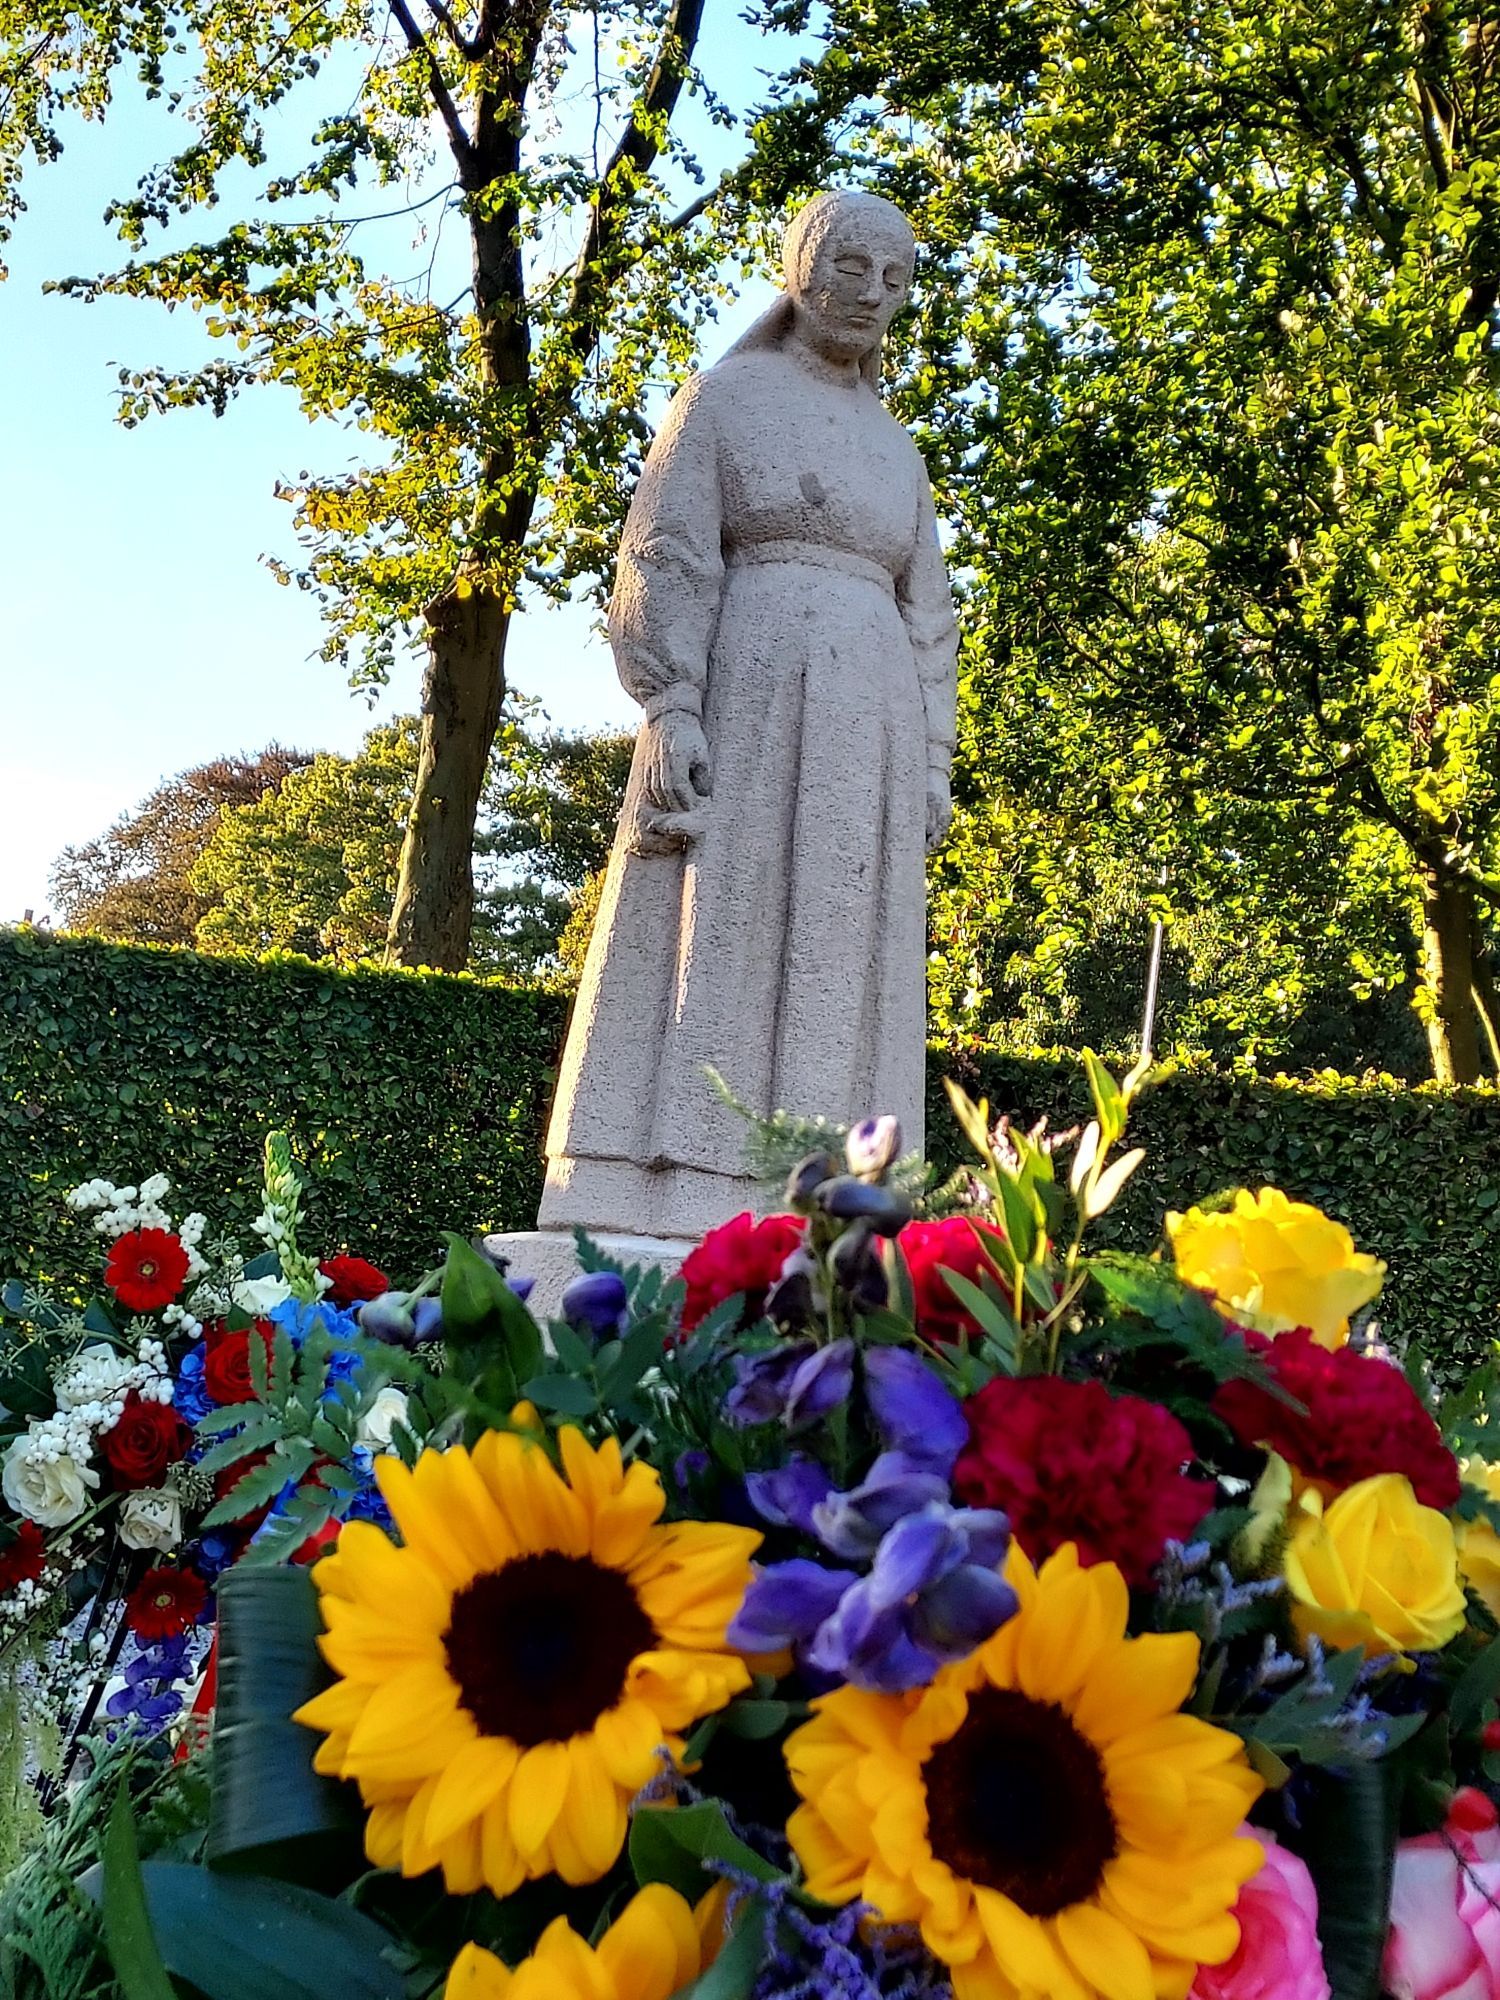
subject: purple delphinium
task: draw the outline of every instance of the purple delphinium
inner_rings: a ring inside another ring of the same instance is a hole
[[[954,1508],[946,1498],[934,1498],[895,1519],[879,1540],[867,1575],[801,1558],[766,1567],[754,1580],[728,1633],[730,1643],[749,1651],[769,1651],[790,1645],[808,1668],[872,1691],[894,1693],[927,1684],[941,1665],[966,1656],[1017,1611],[1017,1596],[999,1573],[1009,1542],[1009,1520],[997,1511]]]
[[[176,1717],[182,1706],[181,1684],[191,1673],[189,1643],[183,1636],[142,1647],[120,1670],[125,1684],[107,1699],[104,1712],[113,1719],[136,1721],[152,1734]]]
[[[899,1348],[879,1347],[864,1354],[865,1391],[871,1417],[885,1446],[857,1487],[839,1491],[819,1461],[796,1452],[780,1467],[746,1476],[750,1503],[767,1523],[803,1533],[849,1568],[801,1557],[760,1570],[730,1628],[730,1642],[755,1652],[790,1646],[810,1672],[877,1692],[899,1692],[928,1683],[941,1665],[966,1656],[1016,1612],[1018,1598],[1001,1573],[1010,1541],[1009,1520],[1002,1512],[954,1507],[948,1478],[968,1431],[960,1404],[919,1357]],[[790,1376],[808,1364],[810,1343],[795,1343],[782,1376],[757,1375],[740,1382],[746,1397],[784,1398]]]
[[[624,1279],[615,1272],[605,1270],[580,1274],[568,1282],[560,1299],[560,1315],[574,1331],[595,1340],[621,1336],[627,1321],[628,1292]]]
[[[853,1383],[854,1343],[846,1337],[821,1347],[809,1340],[789,1341],[769,1350],[735,1357],[736,1383],[727,1396],[725,1410],[731,1421],[741,1426],[780,1421],[790,1433],[807,1429],[847,1401]]]

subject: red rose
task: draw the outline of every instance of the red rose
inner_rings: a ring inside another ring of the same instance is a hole
[[[257,1400],[249,1360],[251,1328],[228,1331],[221,1326],[209,1329],[205,1336],[203,1379],[206,1393],[220,1405],[232,1405]],[[269,1321],[256,1321],[254,1330],[263,1342],[269,1363],[275,1331]]]
[[[116,1485],[126,1491],[159,1486],[169,1465],[182,1458],[192,1435],[172,1406],[145,1400],[133,1389],[116,1424],[99,1438],[100,1447],[114,1475]]]
[[[1238,1379],[1220,1387],[1212,1408],[1243,1443],[1277,1452],[1305,1478],[1335,1492],[1383,1472],[1406,1475],[1420,1503],[1443,1512],[1456,1505],[1462,1485],[1456,1459],[1444,1444],[1435,1421],[1397,1366],[1344,1347],[1332,1351],[1320,1346],[1309,1329],[1295,1329],[1268,1341],[1255,1333],[1246,1337],[1263,1357],[1273,1378],[1307,1411],[1302,1416],[1255,1383]]]
[[[360,1258],[345,1254],[322,1261],[318,1272],[330,1281],[329,1297],[336,1306],[345,1308],[374,1299],[391,1288],[391,1282],[387,1275],[372,1264]]]
[[[118,1238],[111,1247],[105,1269],[105,1281],[124,1306],[135,1312],[157,1311],[175,1299],[188,1273],[188,1256],[179,1238],[171,1232],[154,1228],[134,1230]]]
[[[140,1640],[147,1643],[178,1637],[200,1618],[207,1602],[208,1592],[202,1580],[190,1571],[167,1567],[149,1569],[126,1600],[125,1615],[128,1628]]]
[[[41,1574],[45,1565],[45,1540],[41,1527],[29,1520],[21,1520],[13,1539],[0,1552],[0,1594],[7,1594],[24,1582],[35,1581]]]
[[[778,1280],[787,1257],[802,1243],[806,1223],[795,1215],[774,1215],[757,1222],[747,1210],[709,1233],[684,1260],[680,1271],[688,1289],[681,1322],[684,1332],[691,1332],[716,1307],[737,1293],[746,1296],[746,1320],[760,1316],[767,1292]]]
[[[994,1275],[994,1267],[982,1241],[985,1237],[1004,1242],[1003,1232],[993,1225],[960,1215],[936,1221],[917,1221],[907,1224],[896,1239],[910,1271],[918,1330],[927,1340],[955,1342],[964,1336],[976,1337],[980,1329],[942,1275],[950,1270],[978,1285],[985,1274]]]
[[[1081,1564],[1114,1561],[1130,1585],[1146,1585],[1169,1540],[1185,1541],[1214,1502],[1212,1484],[1184,1473],[1194,1454],[1188,1433],[1172,1414],[1141,1398],[1111,1394],[1100,1382],[1070,1382],[1057,1377],[995,1378],[963,1405],[971,1436],[955,1467],[954,1489],[967,1505],[1005,1510],[1024,1553],[1038,1563],[1068,1542],[1075,1543]]]

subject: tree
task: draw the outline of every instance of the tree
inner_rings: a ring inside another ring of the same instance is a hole
[[[66,929],[124,941],[169,945],[192,945],[197,927],[214,904],[214,892],[195,887],[191,878],[196,862],[225,814],[270,796],[310,761],[310,754],[274,744],[254,757],[222,757],[163,781],[133,812],[123,816],[96,840],[64,850],[52,868],[51,889]]]
[[[309,416],[334,416],[371,438],[370,462],[350,472],[289,482],[308,556],[294,581],[319,596],[331,622],[326,651],[360,676],[383,678],[404,633],[421,628],[427,651],[418,770],[389,936],[394,959],[454,969],[465,964],[473,900],[472,835],[503,694],[507,631],[525,596],[559,595],[608,569],[625,496],[647,440],[646,389],[690,368],[697,326],[717,292],[721,241],[699,223],[712,188],[674,212],[657,169],[667,160],[690,183],[702,175],[671,131],[683,89],[692,88],[705,0],[599,0],[577,8],[540,0],[358,0],[205,0],[185,16],[162,0],[103,0],[84,9],[53,0],[0,0],[0,173],[28,150],[51,156],[67,110],[103,111],[126,63],[189,124],[184,146],[109,211],[133,254],[175,217],[239,193],[287,127],[294,91],[316,120],[311,156],[293,170],[262,176],[260,200],[216,239],[133,258],[121,271],[62,285],[80,298],[121,293],[194,308],[233,352],[199,370],[146,369],[125,377],[124,421],[181,404],[222,408],[249,384],[290,386]],[[433,290],[440,245],[435,240],[426,276],[409,285],[373,274],[356,248],[350,189],[399,190],[416,180],[427,190],[395,200],[457,218],[468,237],[469,277],[454,299]],[[334,108],[348,54],[364,72],[349,109]],[[593,115],[580,118],[566,97],[592,70]]]
[[[211,905],[197,927],[196,942],[205,951],[290,950],[347,964],[383,957],[420,753],[420,723],[408,717],[371,730],[353,758],[323,752],[289,778],[277,793],[221,818],[194,871],[193,884]],[[628,770],[630,737],[534,735],[509,719],[497,738],[481,803],[477,843],[481,866],[468,969],[523,978],[555,977],[560,967],[559,940],[580,893],[606,857]]]
[[[830,51],[767,129],[753,185],[776,198],[836,171],[874,179],[914,211],[929,251],[901,387],[906,413],[923,427],[967,587],[964,786],[973,870],[993,863],[996,828],[1011,842],[999,865],[1067,929],[1104,862],[1131,863],[1176,908],[1214,907],[1254,953],[1266,937],[1300,937],[1307,967],[1371,991],[1399,981],[1409,941],[1388,926],[1395,905],[1421,941],[1418,999],[1437,1077],[1467,1082],[1500,1063],[1489,941],[1500,890],[1500,525],[1493,490],[1500,452],[1500,33],[1474,0],[1389,7],[1376,0],[1276,0],[1255,11],[1213,0],[1163,0],[1124,9],[1098,0],[940,0],[919,18],[895,0],[834,0]]]
[[[208,904],[196,928],[197,946],[208,952],[289,950],[346,964],[383,955],[403,835],[417,769],[419,728],[412,717],[370,730],[360,751],[352,758],[321,752],[264,799],[222,815],[193,870],[192,883]]]
[[[530,732],[516,721],[502,729],[485,802],[488,822],[476,845],[490,867],[491,883],[480,903],[490,931],[510,932],[516,970],[558,971],[570,985],[577,981],[598,905],[599,892],[628,778],[635,739],[625,731],[572,735],[556,731]]]

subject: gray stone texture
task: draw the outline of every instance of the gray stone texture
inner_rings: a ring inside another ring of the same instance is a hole
[[[880,340],[910,281],[914,242],[900,211],[870,195],[819,195],[787,231],[785,295],[718,365],[689,381],[670,406],[651,452],[624,531],[608,625],[620,679],[646,713],[558,1082],[539,1225],[690,1238],[757,1200],[740,1170],[745,1130],[704,1077],[711,1064],[756,1112],[783,1108],[845,1122],[892,1110],[920,1146],[924,1076],[925,850],[945,836],[954,729],[956,628],[924,464],[877,394]]]

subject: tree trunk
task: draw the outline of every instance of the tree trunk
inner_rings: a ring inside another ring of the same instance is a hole
[[[388,956],[394,963],[458,972],[467,966],[474,899],[472,856],[475,821],[497,727],[504,686],[504,653],[510,613],[502,599],[490,588],[451,588],[426,609],[428,662],[423,684],[421,744],[413,805],[402,849],[397,892],[388,935]]]
[[[1433,1006],[1427,1029],[1435,1079],[1441,1083],[1472,1084],[1480,1081],[1484,1068],[1475,987],[1473,892],[1462,879],[1440,868],[1426,867],[1422,872],[1423,932],[1423,971]]]

